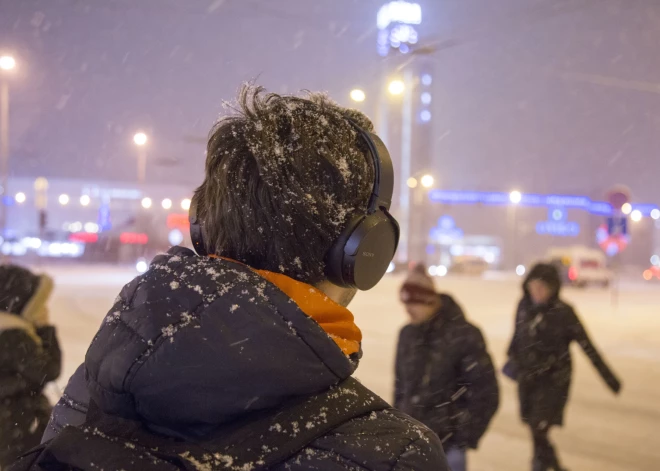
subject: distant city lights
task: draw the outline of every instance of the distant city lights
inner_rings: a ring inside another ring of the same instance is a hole
[[[64,206],[68,204],[70,200],[69,196],[66,194],[61,194],[58,199],[60,205]]]
[[[364,102],[366,98],[366,95],[364,91],[360,89],[353,89],[350,93],[350,97],[353,101],[358,102]]]
[[[141,205],[144,209],[148,209],[152,207],[152,199],[148,197],[146,197],[141,200]]]
[[[85,232],[92,233],[98,233],[100,229],[98,224],[92,222],[88,222],[84,224],[84,228]]]
[[[423,187],[427,188],[431,188],[434,184],[434,178],[432,175],[428,174],[424,175],[421,179],[421,183]]]
[[[399,80],[394,80],[389,83],[388,90],[390,94],[394,95],[398,95],[402,94],[405,89],[405,85],[403,81]]]
[[[91,201],[91,199],[89,195],[82,195],[80,198],[80,204],[85,207],[89,205]]]
[[[643,216],[640,210],[633,210],[630,214],[631,220],[635,222],[637,222],[641,221]]]
[[[432,76],[429,74],[423,74],[421,78],[422,85],[429,86],[432,84]]]
[[[187,211],[190,209],[191,205],[191,199],[187,198],[185,199],[183,199],[181,203],[181,208],[186,211]]]
[[[653,209],[650,213],[650,217],[655,220],[656,220],[660,219],[660,209]]]
[[[422,110],[420,114],[420,119],[424,122],[429,122],[431,119],[431,112],[428,110]]]
[[[168,240],[171,245],[175,246],[181,244],[184,238],[183,233],[178,229],[174,229],[169,232],[168,236]]]
[[[0,69],[7,71],[10,70],[14,69],[16,65],[16,63],[15,59],[11,56],[7,55],[2,55],[4,56],[0,56]]]
[[[515,271],[518,276],[522,276],[525,274],[526,270],[524,265],[518,265]]]
[[[136,145],[141,146],[145,145],[147,143],[148,139],[147,135],[143,132],[139,132],[134,135],[133,140]]]
[[[136,270],[141,274],[145,273],[148,269],[148,264],[145,260],[141,259],[136,264]]]
[[[431,93],[425,92],[421,94],[421,102],[426,105],[428,105],[431,103],[432,99]]]
[[[168,198],[166,198],[162,200],[161,204],[163,209],[164,209],[168,210],[172,208],[172,200]]]
[[[417,178],[411,177],[407,179],[407,186],[412,189],[416,188],[418,184]]]
[[[522,195],[520,191],[515,190],[510,192],[509,197],[510,202],[514,204],[519,204],[522,200]]]
[[[15,195],[15,199],[16,203],[20,204],[25,203],[26,199],[26,194],[22,192],[20,192]]]
[[[380,8],[377,14],[377,27],[382,30],[387,28],[391,23],[414,24],[421,24],[422,20],[422,13],[421,6],[416,3],[412,3],[404,1],[391,1]]]
[[[632,206],[630,203],[626,203],[622,205],[621,210],[623,214],[627,215],[631,214],[632,210]]]

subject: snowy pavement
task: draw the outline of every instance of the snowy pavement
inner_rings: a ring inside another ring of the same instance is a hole
[[[553,433],[561,458],[571,471],[652,471],[660,469],[660,311],[660,284],[622,283],[617,307],[613,307],[609,291],[598,289],[581,290],[565,289],[564,298],[573,304],[596,344],[623,382],[623,392],[619,398],[611,394],[579,349],[574,345],[575,374],[565,427]],[[122,285],[135,275],[134,271],[119,267],[59,267],[49,271],[54,275],[57,285],[51,305],[51,315],[59,330],[65,356],[64,374],[58,385],[60,391],[83,358],[88,345]],[[386,399],[391,399],[393,377],[392,370],[398,331],[405,321],[404,312],[398,302],[398,290],[401,278],[388,276],[372,291],[358,295],[351,307],[364,334],[364,357],[356,376]],[[503,364],[505,350],[513,328],[513,313],[520,291],[517,278],[500,277],[489,280],[452,278],[437,279],[439,288],[455,296],[470,319],[482,329],[498,368]],[[530,469],[531,437],[519,421],[514,383],[500,376],[502,395],[500,409],[478,452],[470,453],[470,471],[525,471]]]

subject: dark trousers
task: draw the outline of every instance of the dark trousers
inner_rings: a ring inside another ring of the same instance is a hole
[[[553,445],[549,438],[549,433],[550,429],[546,426],[542,427],[531,427],[534,449],[533,465],[532,467],[533,471],[562,471],[560,464]]]

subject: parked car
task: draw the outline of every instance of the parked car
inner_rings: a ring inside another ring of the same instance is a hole
[[[462,256],[457,256],[453,258],[449,272],[453,274],[461,274],[473,276],[481,276],[485,271],[489,269],[490,265],[483,257],[464,255]]]
[[[582,287],[589,285],[599,285],[604,287],[608,287],[613,277],[612,271],[607,268],[607,259],[604,253],[600,250],[582,246],[573,246],[571,247],[553,248],[549,249],[546,255],[546,261],[555,265],[558,269],[565,283],[571,285]]]

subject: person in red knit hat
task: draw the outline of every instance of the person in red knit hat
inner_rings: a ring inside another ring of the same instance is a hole
[[[409,272],[400,292],[400,298],[410,318],[410,323],[401,330],[397,349],[395,379],[395,407],[423,423],[436,433],[442,441],[450,468],[454,471],[465,471],[467,448],[476,449],[499,405],[499,390],[492,361],[480,330],[467,321],[462,309],[451,296],[437,292],[434,282],[423,264],[416,264]]]

